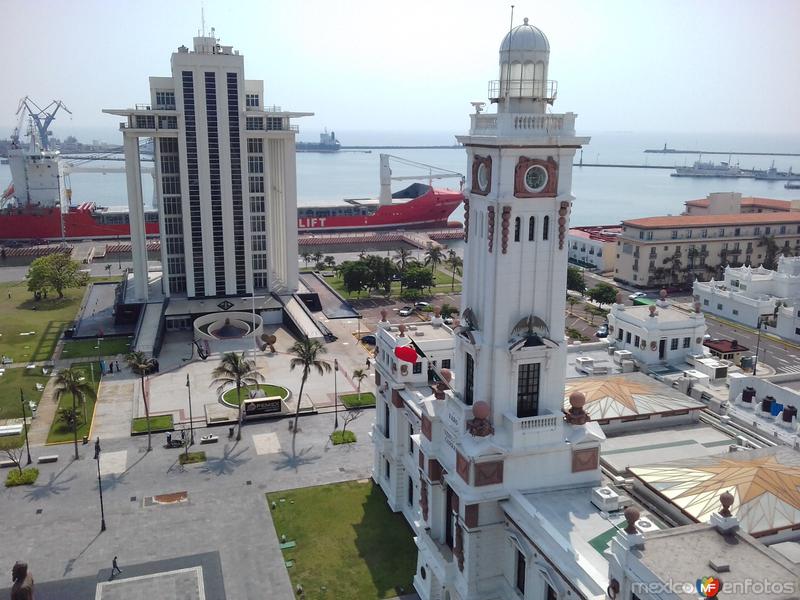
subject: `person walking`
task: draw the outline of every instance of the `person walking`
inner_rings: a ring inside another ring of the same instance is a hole
[[[366,369],[369,370],[371,366],[371,362],[369,356],[366,359]]]
[[[112,561],[112,570],[111,574],[112,578],[113,578],[115,574],[121,574],[122,572],[120,568],[118,567],[117,556],[114,556],[113,560]]]

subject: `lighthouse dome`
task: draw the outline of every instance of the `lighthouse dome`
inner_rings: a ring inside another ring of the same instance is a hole
[[[525,18],[523,24],[512,29],[504,38],[500,47],[500,63],[533,61],[542,60],[547,60],[550,50],[549,41],[542,31],[528,22],[528,18]]]

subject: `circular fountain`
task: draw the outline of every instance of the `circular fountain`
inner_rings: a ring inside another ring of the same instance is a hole
[[[194,322],[195,339],[216,340],[224,341],[261,336],[263,328],[263,322],[260,316],[245,312],[228,312],[224,313],[214,313],[198,317]]]

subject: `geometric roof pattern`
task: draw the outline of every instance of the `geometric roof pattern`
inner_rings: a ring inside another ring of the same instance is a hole
[[[641,373],[631,373],[619,375],[600,377],[595,377],[567,380],[565,389],[564,408],[566,412],[570,409],[569,395],[576,391],[582,392],[587,400],[583,410],[591,420],[612,419],[632,416],[663,413],[677,410],[702,409],[703,405],[680,392]]]
[[[676,461],[653,465],[630,468],[631,472],[648,486],[698,522],[707,522],[712,513],[720,510],[719,496],[727,490],[734,496],[734,502],[731,511],[739,519],[741,528],[755,536],[774,530],[790,528],[800,523],[800,454],[790,449],[776,447]]]

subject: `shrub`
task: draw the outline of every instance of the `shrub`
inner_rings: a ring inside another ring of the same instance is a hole
[[[334,445],[347,444],[356,442],[356,435],[351,431],[341,431],[337,430],[332,433],[331,438]]]
[[[198,463],[206,461],[206,456],[205,452],[201,451],[199,452],[191,452],[187,454],[181,453],[179,458],[179,462],[181,465]]]
[[[16,468],[8,473],[5,484],[6,487],[11,487],[23,485],[32,485],[37,479],[40,471],[34,467],[24,469],[21,474]]]
[[[420,290],[406,288],[400,295],[400,299],[410,301],[415,301],[420,300],[423,296]]]

